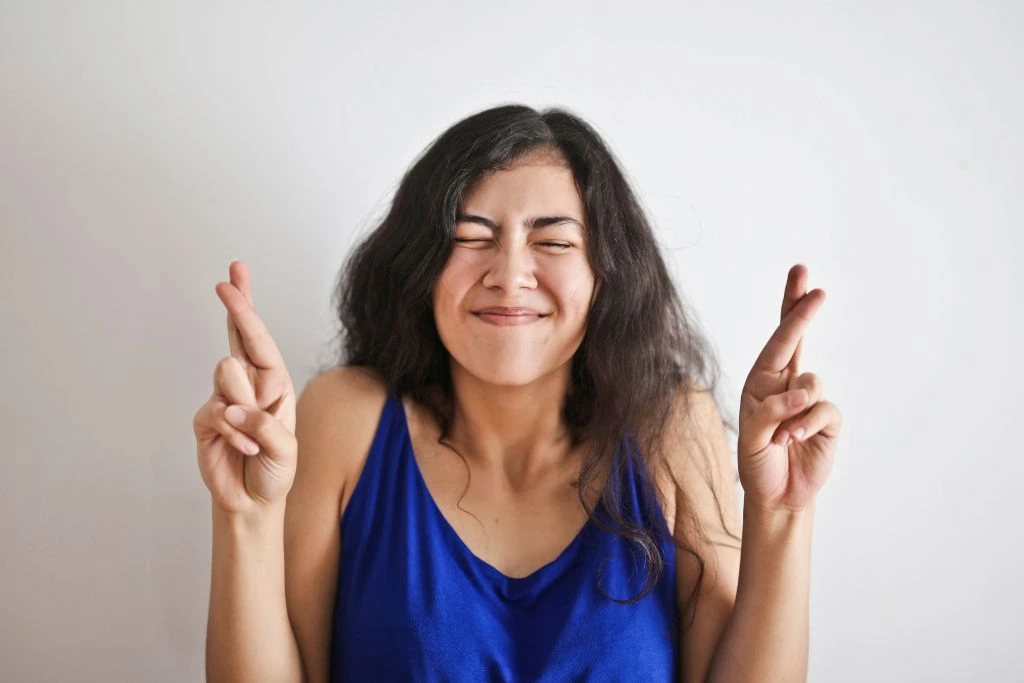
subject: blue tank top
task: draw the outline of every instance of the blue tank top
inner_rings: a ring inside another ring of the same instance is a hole
[[[342,544],[331,648],[331,682],[394,681],[675,681],[678,619],[675,598],[675,549],[667,535],[658,537],[666,560],[665,570],[652,592],[633,604],[619,604],[602,595],[597,585],[599,567],[603,592],[621,601],[636,596],[646,579],[646,567],[635,561],[634,544],[589,522],[557,558],[525,577],[510,578],[472,553],[442,514],[426,486],[415,459],[402,402],[397,393],[389,392],[366,462],[340,522]],[[656,520],[646,519],[644,501],[653,491],[636,477],[630,459],[622,499],[624,513],[668,532],[664,516],[659,510]]]

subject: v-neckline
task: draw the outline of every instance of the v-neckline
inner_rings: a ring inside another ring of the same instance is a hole
[[[551,573],[557,571],[577,555],[584,536],[592,525],[592,521],[589,517],[569,543],[555,558],[522,577],[509,576],[475,554],[459,535],[438,505],[427,485],[419,464],[413,444],[404,402],[399,394],[393,392],[392,396],[399,414],[405,449],[411,461],[410,466],[417,486],[428,501],[433,514],[437,515],[438,521],[454,550],[460,553],[472,563],[493,578],[510,585],[521,587],[534,583]]]

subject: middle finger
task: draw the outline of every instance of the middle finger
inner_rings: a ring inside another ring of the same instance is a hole
[[[220,282],[216,287],[217,293],[226,307],[239,335],[239,348],[232,348],[232,356],[259,369],[267,369],[283,367],[284,363],[279,351],[263,322],[249,303],[233,284]]]
[[[790,310],[772,335],[754,363],[754,370],[779,374],[789,366],[808,326],[825,299],[825,290],[815,289],[804,295]]]

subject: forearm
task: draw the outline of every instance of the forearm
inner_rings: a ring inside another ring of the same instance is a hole
[[[213,549],[211,587],[206,643],[206,676],[211,683],[239,681],[260,681],[300,683],[303,679],[299,652],[288,617],[285,595],[283,532],[284,508],[257,520],[246,520],[228,515],[213,505]]]
[[[807,676],[810,555],[814,505],[799,513],[783,513],[763,510],[751,505],[744,505],[740,569],[734,608],[716,649],[708,677],[709,683],[725,683],[758,681],[783,682],[805,681]]]

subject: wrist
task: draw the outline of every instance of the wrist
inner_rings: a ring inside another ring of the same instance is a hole
[[[743,507],[743,521],[744,535],[751,533],[767,534],[772,536],[785,535],[811,527],[815,510],[814,502],[802,508],[796,509],[767,506],[745,499]]]
[[[285,513],[285,505],[283,500],[270,506],[258,505],[247,511],[227,511],[214,501],[212,507],[213,523],[215,527],[235,533],[252,535],[276,530],[282,527]]]

